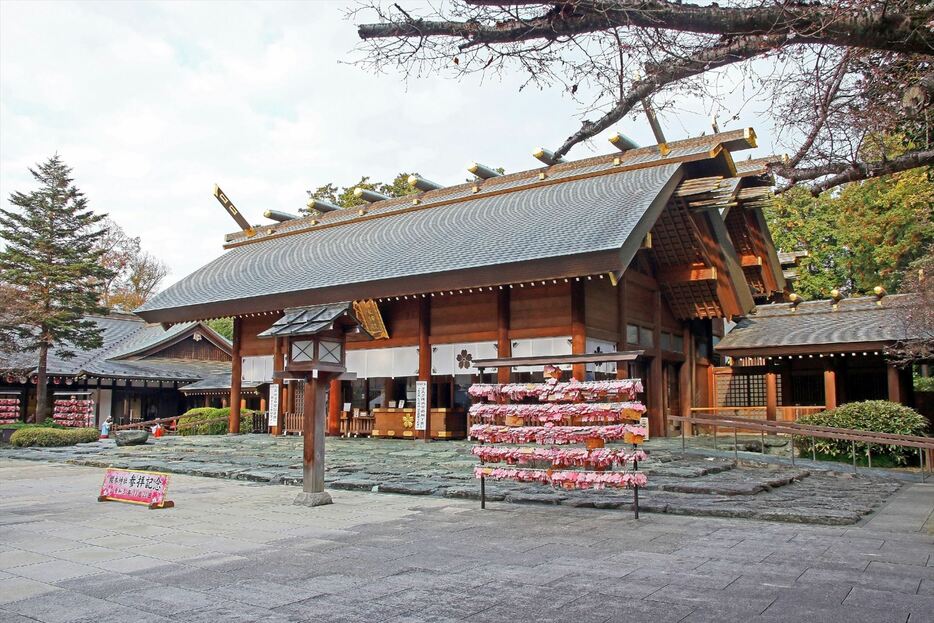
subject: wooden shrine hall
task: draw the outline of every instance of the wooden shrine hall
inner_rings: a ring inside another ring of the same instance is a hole
[[[652,436],[669,434],[668,414],[685,414],[693,405],[707,405],[709,368],[719,362],[713,348],[726,319],[747,315],[757,304],[783,299],[787,284],[761,210],[771,195],[765,159],[734,161],[733,153],[757,146],[751,128],[633,149],[571,162],[556,162],[506,176],[474,164],[475,181],[447,188],[416,178],[417,194],[392,199],[363,190],[364,207],[340,210],[312,201],[310,215],[227,235],[224,255],[155,296],[135,313],[149,321],[167,324],[234,316],[233,371],[229,405],[241,403],[240,379],[271,382],[269,391],[280,391],[277,432],[288,432],[303,409],[302,382],[283,373],[297,357],[312,356],[270,329],[280,318],[303,318],[303,310],[334,304],[362,324],[346,334],[345,374],[329,382],[328,433],[337,434],[350,421],[360,433],[404,438],[416,436],[412,424],[416,380],[429,382],[429,431],[433,438],[460,437],[466,433],[467,388],[480,374],[473,361],[491,358],[553,356],[640,350],[638,359],[618,366],[614,362],[570,365],[564,375],[580,379],[642,377]],[[497,371],[499,381],[540,379],[542,366],[523,366]],[[326,356],[319,343],[314,356]]]

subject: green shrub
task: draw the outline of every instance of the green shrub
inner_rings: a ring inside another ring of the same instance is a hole
[[[226,434],[228,429],[230,409],[226,407],[220,408],[201,407],[189,410],[178,420],[178,434],[183,436],[196,435],[213,435]],[[255,411],[247,409],[241,409],[240,433],[253,433],[252,422]]]
[[[21,421],[9,424],[0,425],[0,429],[12,429],[16,430],[24,428],[34,428],[38,427],[43,428],[51,428],[62,429],[67,428],[62,425],[57,423],[52,418],[48,418],[40,424],[23,422]]]
[[[913,385],[916,392],[934,392],[934,376],[930,377],[923,377],[916,374],[913,378]]]
[[[100,433],[96,428],[81,428],[73,429],[38,426],[19,428],[11,437],[10,442],[13,446],[22,447],[58,447],[97,441]]]
[[[909,407],[892,402],[880,400],[849,403],[835,409],[798,418],[797,422],[802,424],[904,435],[924,435],[927,423],[925,418]],[[852,445],[850,441],[814,438],[814,449],[817,454],[832,460],[852,461]],[[916,457],[916,450],[909,448],[871,444],[869,449],[873,456],[881,458],[880,464],[887,462],[897,465],[904,465]],[[810,437],[796,437],[796,443],[801,449],[803,455],[812,452]],[[867,448],[865,444],[857,444],[857,461],[865,462]]]

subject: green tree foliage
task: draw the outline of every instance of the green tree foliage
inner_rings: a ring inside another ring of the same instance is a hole
[[[331,182],[319,187],[310,194],[310,198],[326,200],[342,208],[353,208],[367,203],[365,200],[355,197],[353,193],[354,189],[358,187],[378,192],[391,197],[398,197],[421,192],[410,187],[407,181],[410,175],[418,175],[418,173],[398,173],[391,183],[371,182],[369,176],[363,176],[357,184],[341,188]]]
[[[794,189],[777,198],[766,214],[775,244],[782,251],[805,250],[809,255],[800,261],[795,289],[806,298],[827,297],[831,289],[838,288],[846,295],[866,294],[879,284],[891,292],[897,291],[911,263],[921,258],[934,242],[934,183],[931,168],[919,168],[844,186],[838,193],[815,198],[805,189]]]
[[[29,193],[13,192],[9,201],[18,211],[0,209],[0,238],[7,244],[0,254],[0,268],[3,284],[17,291],[23,304],[14,327],[23,349],[37,353],[37,401],[36,422],[43,422],[48,412],[47,359],[50,348],[63,358],[74,356],[74,349],[92,349],[101,346],[101,331],[93,321],[84,318],[87,314],[106,313],[107,309],[100,305],[100,285],[111,277],[111,271],[102,264],[98,242],[104,234],[100,224],[106,215],[97,215],[87,208],[88,201],[74,184],[69,167],[56,155],[30,171],[39,187]]]
[[[219,318],[207,321],[205,324],[218,333],[229,340],[233,340],[233,318],[228,317],[226,318]]]

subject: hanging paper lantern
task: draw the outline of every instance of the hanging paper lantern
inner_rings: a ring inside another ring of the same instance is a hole
[[[13,383],[13,376],[10,374],[9,373],[6,377],[6,381],[8,384]]]
[[[65,382],[66,382],[66,385],[72,385],[74,381],[72,378],[67,378]]]
[[[17,380],[22,384],[26,384],[27,382],[27,377],[23,376],[22,376]]]
[[[53,383],[56,385],[62,384],[61,383],[61,379],[60,377],[56,377],[53,379]]]

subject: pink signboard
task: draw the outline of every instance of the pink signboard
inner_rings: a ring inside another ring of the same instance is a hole
[[[98,501],[120,501],[147,505],[151,508],[166,508],[174,506],[173,502],[165,500],[168,486],[168,475],[163,473],[142,471],[115,469],[108,469],[105,474]]]

